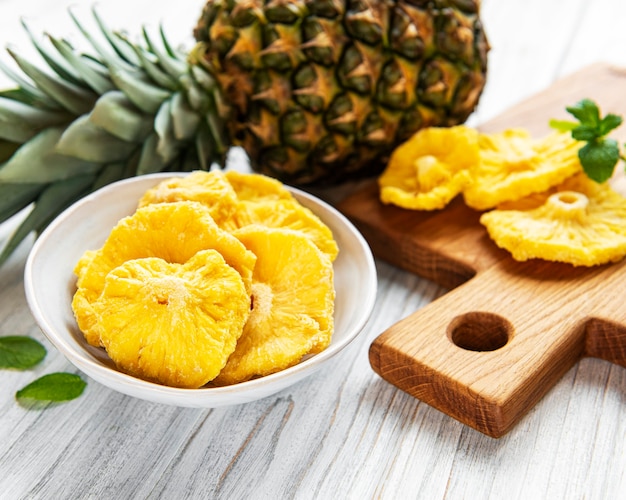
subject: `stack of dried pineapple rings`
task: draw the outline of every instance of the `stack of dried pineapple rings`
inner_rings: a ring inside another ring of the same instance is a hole
[[[338,253],[338,247],[329,228],[309,210],[300,204],[280,182],[261,175],[219,171],[205,172],[198,171],[185,176],[166,179],[144,194],[135,213],[119,221],[100,249],[86,251],[76,266],[77,286],[72,305],[78,325],[90,345],[104,348],[118,368],[132,375],[169,386],[189,388],[237,383],[276,372],[298,363],[304,356],[322,351],[330,344],[333,331],[334,289],[332,264]]]
[[[381,202],[409,209],[432,210],[444,208],[455,196],[461,195],[468,206],[476,210],[485,211],[480,220],[496,244],[510,252],[514,259],[521,261],[537,258],[580,266],[592,266],[618,261],[626,255],[626,198],[615,192],[608,183],[598,184],[585,176],[578,158],[579,143],[567,133],[555,132],[541,139],[534,138],[524,129],[512,129],[493,134],[480,133],[465,126],[446,128],[424,129],[395,150],[386,169],[379,179]],[[434,165],[436,174],[430,174],[429,165]]]

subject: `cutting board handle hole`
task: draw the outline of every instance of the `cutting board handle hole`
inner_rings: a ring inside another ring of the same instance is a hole
[[[456,346],[466,350],[481,352],[488,351],[494,351],[505,346],[513,335],[513,327],[508,320],[498,315],[492,313],[479,311],[466,313],[455,317],[449,324],[447,333],[450,339]]]

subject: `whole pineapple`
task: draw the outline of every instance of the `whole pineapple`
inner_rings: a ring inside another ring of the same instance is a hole
[[[0,67],[18,86],[0,93],[0,222],[34,202],[33,208],[0,255],[1,264],[25,236],[44,227],[69,204],[100,186],[118,179],[158,171],[185,171],[223,165],[230,146],[239,145],[247,152],[253,169],[294,185],[331,184],[381,172],[392,149],[424,126],[449,126],[463,122],[475,108],[485,82],[488,45],[479,17],[479,0],[209,0],[194,31],[198,43],[188,55],[173,48],[162,32],[156,39],[144,31],[144,44],[132,44],[124,35],[112,32],[94,12],[104,43],[74,19],[94,50],[89,55],[76,50],[66,40],[49,37],[48,44],[30,36],[48,66],[44,71],[12,51],[8,51],[24,74]]]

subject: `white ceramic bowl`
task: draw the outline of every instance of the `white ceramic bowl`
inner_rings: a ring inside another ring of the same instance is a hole
[[[320,217],[331,229],[341,251],[334,264],[336,296],[335,311],[335,332],[330,346],[325,350],[286,370],[244,383],[218,388],[179,389],[148,382],[118,371],[104,351],[87,344],[76,324],[71,307],[75,286],[74,266],[85,250],[99,248],[118,221],[134,212],[138,200],[145,191],[164,179],[178,174],[165,173],[142,176],[121,181],[107,186],[75,203],[52,222],[36,241],[28,258],[25,269],[25,292],[30,309],[40,328],[53,345],[84,373],[101,384],[125,394],[155,402],[186,407],[216,407],[244,403],[269,396],[313,374],[350,344],[361,332],[374,306],[377,288],[377,278],[374,260],[368,245],[360,234],[346,218],[329,205],[302,191],[291,189],[296,198]]]

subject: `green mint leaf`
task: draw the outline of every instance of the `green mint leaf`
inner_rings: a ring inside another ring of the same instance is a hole
[[[566,110],[581,122],[581,124],[593,127],[598,127],[600,120],[600,112],[598,107],[591,99],[584,99],[573,105],[575,106],[566,107]]]
[[[579,141],[593,141],[597,139],[601,139],[603,135],[598,135],[597,127],[592,127],[584,125],[580,125],[572,130],[571,133],[572,138]]]
[[[576,122],[561,120],[557,120],[553,119],[549,121],[549,126],[552,128],[562,132],[566,132],[570,131],[580,125]]]
[[[586,176],[599,183],[607,181],[613,174],[617,162],[626,159],[621,157],[618,144],[615,140],[607,138],[608,133],[621,125],[623,121],[621,116],[609,114],[602,118],[599,107],[591,99],[583,99],[574,105],[566,108],[569,113],[579,120],[580,124],[564,121],[550,120],[550,126],[564,132],[569,130],[573,139],[587,143],[577,153]]]
[[[599,132],[600,136],[604,136],[621,125],[623,120],[620,116],[613,114],[608,114],[600,121],[599,128]]]
[[[579,150],[578,155],[586,175],[593,180],[599,183],[604,182],[610,178],[620,157],[619,147],[616,141],[612,139],[606,139],[602,140],[594,141],[589,142]]]
[[[42,361],[46,355],[46,350],[42,344],[31,338],[23,336],[6,336],[0,338],[0,368],[7,369],[17,369],[22,370],[30,368],[36,365]]]
[[[53,373],[44,376],[34,381],[26,386],[22,389],[16,392],[15,399],[22,400],[50,401],[56,402],[72,400],[80,396],[86,387],[86,383],[82,378],[77,375],[69,373]]]

